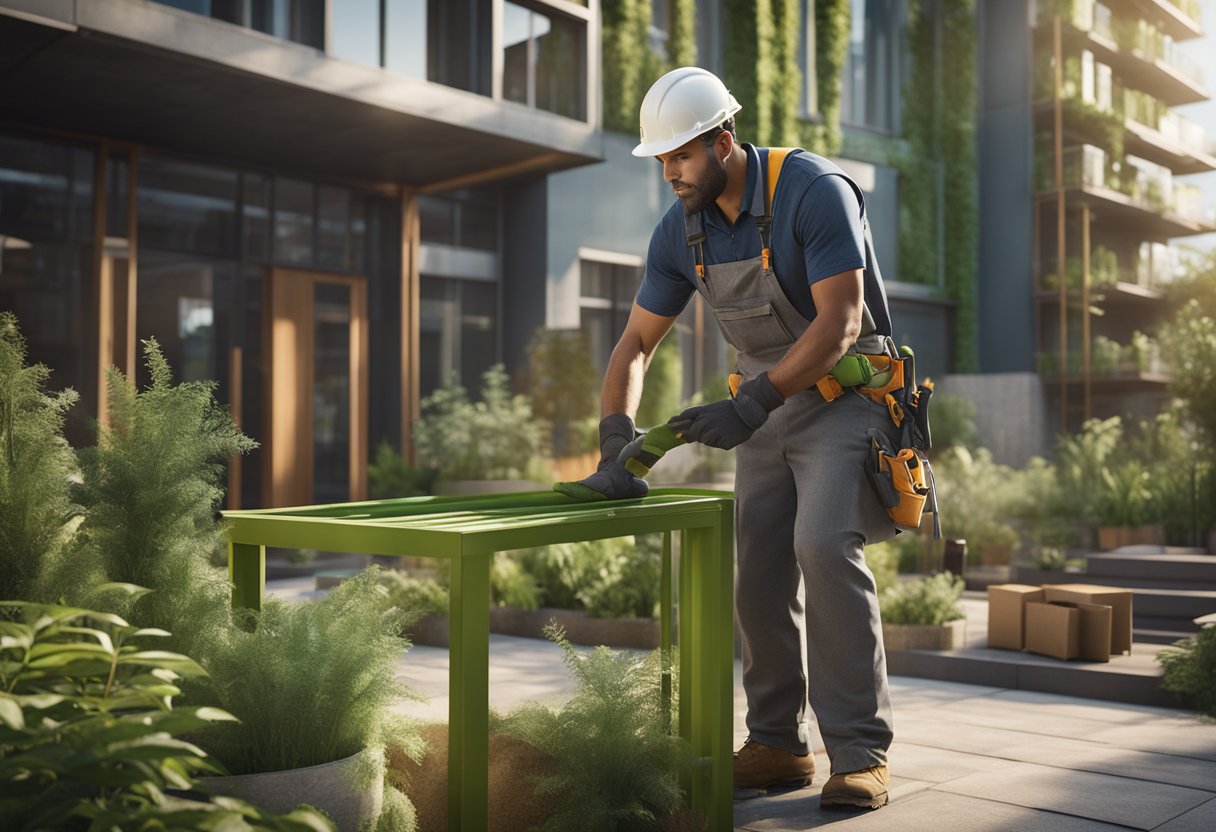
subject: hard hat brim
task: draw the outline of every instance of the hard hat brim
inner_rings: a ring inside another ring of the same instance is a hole
[[[714,120],[712,126],[695,128],[670,138],[651,142],[641,141],[632,151],[632,155],[636,157],[652,157],[671,152],[698,137],[720,126],[743,108],[732,99],[732,106],[721,112],[720,116]]]

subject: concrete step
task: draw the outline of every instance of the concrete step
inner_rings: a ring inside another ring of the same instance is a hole
[[[1056,660],[1027,653],[974,647],[953,651],[912,650],[887,652],[888,672],[893,675],[933,679],[1166,707],[1182,707],[1184,703],[1179,695],[1166,691],[1160,687],[1161,671],[1154,658],[1161,646],[1155,644],[1135,644],[1131,655],[1114,657],[1107,663]]]
[[[1185,620],[1189,622],[1200,616],[1216,612],[1216,591],[1199,591],[1161,590],[1142,588],[1133,588],[1133,614],[1152,617]]]
[[[1216,588],[1216,555],[1180,553],[1158,554],[1132,554],[1121,552],[1090,554],[1086,559],[1087,563],[1086,574],[1091,577],[1105,577],[1149,580],[1157,582],[1166,581],[1195,582],[1209,584]]]
[[[1133,638],[1135,642],[1143,644],[1157,644],[1163,647],[1169,646],[1192,635],[1193,633],[1167,629],[1152,629],[1137,627],[1133,628]]]
[[[1066,581],[1072,583],[1084,583],[1123,588],[1140,588],[1157,591],[1203,591],[1216,592],[1216,582],[1204,581],[1164,580],[1156,580],[1145,578],[1117,577],[1101,575],[1083,574]],[[1045,583],[1056,583],[1065,582],[1057,579]]]

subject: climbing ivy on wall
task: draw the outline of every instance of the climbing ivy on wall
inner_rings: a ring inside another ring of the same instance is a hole
[[[851,14],[850,0],[814,0],[815,28],[815,77],[818,119],[804,126],[802,146],[822,155],[837,155],[841,150],[840,106],[842,87],[842,74],[847,51]]]
[[[651,5],[649,0],[603,0],[601,7],[602,33],[602,86],[604,98],[603,123],[606,129],[636,134],[638,129],[638,113],[642,99],[649,87],[660,74],[660,63],[650,46]]]
[[[774,146],[795,146],[799,144],[800,123],[799,118],[802,75],[799,65],[798,56],[801,19],[800,3],[796,0],[770,0],[772,7],[774,27],[772,44],[774,73],[772,102],[773,110],[771,135],[765,143]]]
[[[790,146],[800,144],[799,93],[802,77],[798,62],[799,35],[801,20],[798,0],[727,0],[724,4],[724,81],[743,107],[737,119],[737,132],[741,139],[761,145]]]
[[[697,50],[695,25],[696,17],[696,0],[669,0],[668,62],[668,68],[672,69],[677,67],[695,65],[697,61]]]
[[[977,28],[975,0],[912,0],[909,9],[908,45],[912,56],[910,75],[905,87],[902,126],[907,149],[897,160],[900,176],[900,273],[903,280],[934,285],[940,274],[947,295],[956,301],[954,371],[962,373],[978,370],[976,287],[978,260],[978,181],[976,139],[977,110],[976,51]]]

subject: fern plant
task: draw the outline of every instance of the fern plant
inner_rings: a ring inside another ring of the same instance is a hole
[[[114,368],[107,373],[109,427],[100,430],[98,446],[81,451],[82,482],[76,494],[87,515],[79,531],[82,558],[110,579],[155,589],[140,600],[130,614],[154,626],[174,631],[183,620],[193,622],[175,638],[175,647],[187,653],[219,637],[218,630],[226,626],[227,577],[209,563],[212,553],[223,544],[222,528],[214,515],[222,500],[225,463],[231,455],[252,450],[257,444],[242,434],[214,398],[214,382],[189,382],[174,386],[170,368],[154,338],[142,342],[151,385],[141,392]],[[88,583],[77,582],[75,598],[88,593]]]
[[[964,580],[946,573],[940,573],[931,577],[899,582],[885,590],[880,597],[881,616],[884,623],[938,626],[965,617],[957,602],[964,588]]]
[[[562,832],[576,828],[585,832],[608,832],[663,829],[664,818],[684,806],[678,774],[691,760],[691,748],[684,740],[668,732],[673,713],[665,713],[660,694],[662,679],[658,650],[643,658],[601,646],[586,654],[577,653],[559,627],[551,625],[545,634],[562,648],[565,665],[577,682],[576,694],[559,710],[531,702],[511,712],[499,725],[502,731],[529,743],[552,757],[551,773],[538,777],[537,793],[555,796],[557,807],[541,832]]]
[[[10,313],[0,313],[0,598],[33,599],[43,596],[48,574],[71,532],[71,520],[78,511],[70,496],[70,478],[77,472],[76,456],[61,434],[66,413],[78,398],[72,389],[50,396],[44,391],[50,372],[44,365],[25,366],[25,346],[15,317]]]
[[[211,675],[216,703],[241,721],[215,726],[198,740],[234,773],[273,771],[327,763],[382,744],[390,732],[401,729],[392,715],[393,705],[414,695],[396,676],[396,663],[406,649],[399,637],[406,616],[398,609],[383,607],[384,590],[379,584],[379,569],[373,566],[314,603],[292,604],[268,598],[261,613],[248,613],[247,629],[233,628],[225,639],[213,643],[200,659]]]
[[[1164,669],[1162,685],[1166,690],[1182,693],[1191,697],[1196,709],[1210,719],[1216,719],[1216,626],[1209,625],[1192,637],[1176,642],[1171,648],[1158,654],[1157,659]]]

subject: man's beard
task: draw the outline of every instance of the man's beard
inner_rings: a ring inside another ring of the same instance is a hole
[[[703,184],[699,185],[681,181],[681,183],[691,189],[691,194],[681,197],[686,215],[691,216],[707,209],[712,205],[725,189],[727,182],[726,166],[723,162],[719,162],[715,159],[716,164],[711,164]]]

